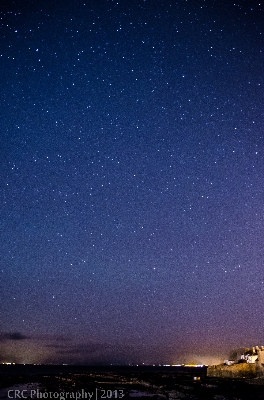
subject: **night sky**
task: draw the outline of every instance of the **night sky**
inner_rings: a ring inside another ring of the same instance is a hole
[[[264,20],[262,1],[179,0],[127,0],[2,1],[0,6],[1,146],[1,200],[0,361],[30,363],[166,363],[191,362],[212,363],[226,356],[234,347],[264,345],[264,131],[264,62],[263,58]]]

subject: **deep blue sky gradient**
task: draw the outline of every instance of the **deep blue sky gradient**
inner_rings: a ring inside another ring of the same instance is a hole
[[[32,362],[136,363],[211,362],[225,354],[233,347],[263,345],[264,279],[263,265],[264,249],[264,169],[263,102],[264,71],[263,50],[263,2],[184,1],[146,0],[94,1],[10,1],[0,6],[1,117],[0,121],[1,143],[1,309],[1,361]]]

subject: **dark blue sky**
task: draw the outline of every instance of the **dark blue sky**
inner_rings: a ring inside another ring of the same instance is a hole
[[[1,270],[1,361],[34,362],[135,363],[212,362],[234,347],[263,344],[264,280],[263,264],[264,250],[264,227],[263,42],[263,2],[183,1],[144,0],[126,1],[94,0],[90,1],[9,1],[0,5],[1,119]]]

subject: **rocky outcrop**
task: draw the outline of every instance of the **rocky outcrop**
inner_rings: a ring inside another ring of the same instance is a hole
[[[236,363],[238,364],[230,365],[222,364],[209,366],[207,370],[207,376],[211,377],[228,378],[253,378],[257,377],[259,373],[258,368],[256,364],[242,363]]]

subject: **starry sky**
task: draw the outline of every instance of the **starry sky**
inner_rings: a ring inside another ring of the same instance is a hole
[[[0,160],[1,211],[0,306],[0,361],[35,363],[139,363],[214,362],[226,356],[232,348],[244,346],[263,345],[264,282],[264,162],[263,101],[264,71],[263,48],[264,30],[262,1],[178,0],[137,0],[9,1],[0,4],[1,137]]]

